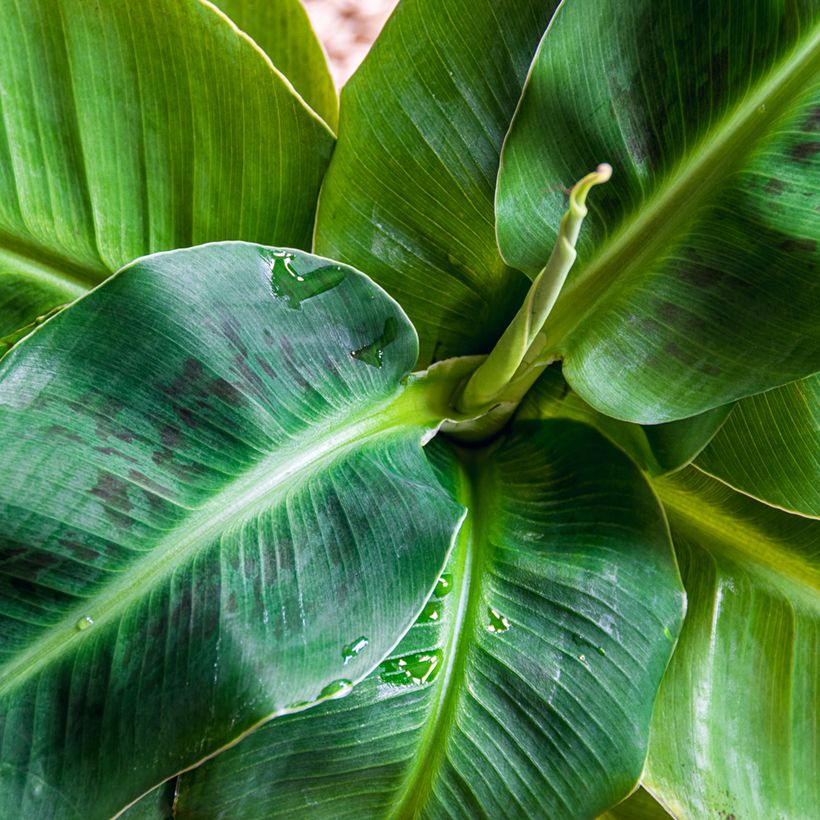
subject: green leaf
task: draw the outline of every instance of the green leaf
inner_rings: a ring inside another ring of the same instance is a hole
[[[627,795],[641,774],[654,695],[666,666],[682,619],[683,597],[668,535],[657,501],[634,466],[587,425],[555,420],[518,424],[509,439],[493,451],[460,451],[466,468],[458,471],[438,441],[431,446],[458,499],[471,510],[444,575],[418,621],[395,651],[349,698],[275,721],[181,779],[176,816],[359,818],[389,817],[590,817]]]
[[[557,2],[553,0],[402,0],[357,73],[342,90],[340,138],[322,191],[315,239],[317,251],[362,268],[401,302],[420,334],[422,363],[449,356],[489,351],[519,306],[526,292],[527,279],[502,263],[496,243],[493,201],[500,151],[534,51]]]
[[[599,820],[668,820],[670,815],[645,789],[640,788],[624,801],[610,809],[599,817]]]
[[[333,135],[272,67],[270,61],[209,4],[198,0],[144,0],[136,4],[117,0],[28,0],[7,7],[0,22],[2,125],[0,132],[0,337],[7,336],[57,305],[72,301],[126,263],[146,253],[224,239],[239,239],[308,248],[318,192],[333,144]]]
[[[737,489],[769,504],[804,515],[820,517],[820,373],[808,378],[739,402],[726,424],[708,447],[698,458],[696,464],[699,468]]]
[[[820,811],[820,782],[813,775],[819,767],[816,727],[820,607],[819,522],[766,507],[691,468],[655,483],[668,515],[690,605],[681,638],[661,688],[653,720],[651,748],[645,784],[679,817],[791,818],[816,817]]]
[[[269,57],[278,70],[282,72],[306,102],[334,129],[338,126],[338,96],[328,68],[326,56],[300,0],[217,0],[216,5],[244,32],[250,36]]]
[[[497,200],[498,237],[505,261],[533,274],[543,266],[550,252],[565,204],[562,188],[604,160],[615,168],[611,183],[597,191],[578,245],[578,260],[546,325],[547,352],[564,358],[564,376],[585,400],[602,412],[630,421],[656,423],[684,418],[807,375],[820,369],[820,298],[816,211],[819,200],[820,10],[817,0],[729,2],[700,5],[637,0],[575,0],[563,4],[543,39],[503,152]]]
[[[438,483],[420,445],[444,418],[453,385],[434,375],[405,379],[417,355],[417,338],[399,306],[362,274],[321,257],[241,243],[225,243],[160,254],[139,261],[45,324],[9,353],[0,367],[0,444],[5,472],[0,488],[0,726],[0,816],[108,817],[163,780],[231,743],[262,720],[344,692],[382,659],[416,618],[439,575],[463,512]],[[365,650],[347,663],[343,647],[363,638]]]
[[[555,364],[544,371],[518,410],[517,419],[570,418],[590,424],[631,457],[633,461],[653,476],[677,470],[688,464],[706,445],[730,412],[731,406],[721,407],[690,419],[650,426],[643,426],[622,421],[599,413],[574,392],[563,378],[559,364]]]

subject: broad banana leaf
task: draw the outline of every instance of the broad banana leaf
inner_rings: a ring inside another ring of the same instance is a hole
[[[654,483],[669,517],[689,603],[681,639],[660,690],[652,725],[650,755],[644,785],[679,817],[808,818],[820,816],[820,787],[817,736],[820,623],[820,565],[818,561],[820,522],[766,507],[692,468]]]
[[[499,156],[530,62],[558,0],[402,0],[358,71],[342,90],[340,137],[321,193],[315,239],[315,251],[364,269],[404,306],[421,337],[420,364],[449,356],[488,352],[522,302],[528,282],[524,276],[502,263],[496,243],[493,201]]]
[[[560,365],[556,363],[545,370],[528,394],[517,413],[519,419],[571,418],[590,424],[631,457],[634,462],[652,475],[660,475],[680,469],[690,463],[715,434],[730,413],[732,405],[721,407],[689,419],[657,425],[643,426],[615,419],[598,412],[575,393],[563,378]]]
[[[207,2],[171,0],[27,0],[18,3],[5,1],[0,31],[0,338],[8,336],[59,305],[72,301],[125,264],[144,254],[216,240],[238,239],[309,248],[317,194],[332,149],[333,135],[255,46]]]
[[[335,130],[338,123],[338,96],[328,68],[326,56],[300,0],[216,0],[216,5],[269,56],[274,65],[289,81],[306,102]]]
[[[591,428],[570,420],[518,423],[509,438],[493,451],[461,452],[461,470],[438,440],[431,445],[456,499],[470,510],[446,571],[420,617],[394,653],[347,698],[274,721],[179,780],[175,817],[309,818],[452,817],[592,817],[629,794],[641,774],[654,695],[673,648],[683,615],[684,600],[664,518],[652,493],[635,466]]]
[[[0,449],[5,467],[0,492],[0,817],[109,817],[168,777],[218,751],[264,720],[343,693],[375,667],[414,622],[440,574],[464,511],[439,484],[420,446],[443,419],[454,384],[406,376],[417,357],[416,333],[397,304],[358,271],[300,252],[240,243],[223,243],[151,256],[129,267],[46,323],[10,352],[0,367]]]
[[[726,424],[695,463],[699,468],[741,491],[784,510],[814,517],[820,517],[820,374],[807,378],[739,402]]]
[[[503,150],[497,200],[498,237],[505,261],[532,274],[546,263],[564,207],[563,187],[606,160],[614,166],[612,181],[597,192],[578,245],[579,260],[546,324],[547,352],[564,357],[564,378],[595,409],[622,419],[651,424],[688,417],[820,370],[820,290],[817,207],[820,202],[820,3],[816,0],[729,0],[717,3],[660,3],[655,0],[570,0],[561,6],[544,37]]]
[[[640,788],[626,800],[601,815],[599,820],[668,820],[671,816],[645,789]]]

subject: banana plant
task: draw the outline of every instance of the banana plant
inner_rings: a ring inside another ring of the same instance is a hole
[[[820,4],[815,0],[667,4],[636,0],[402,0],[338,101],[321,49],[298,0],[97,0],[9,1],[0,20],[0,634],[0,816],[34,818],[433,818],[811,818],[820,813],[817,761],[820,499],[818,196],[820,189]]]

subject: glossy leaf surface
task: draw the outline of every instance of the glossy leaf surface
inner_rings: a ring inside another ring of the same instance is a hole
[[[338,98],[332,78],[329,72],[326,57],[300,0],[217,0],[216,4],[244,32],[249,35],[270,58],[276,68],[281,71],[307,103],[335,130],[338,123]]]
[[[493,199],[500,151],[535,49],[557,3],[548,0],[404,0],[397,8],[359,70],[342,90],[340,138],[322,191],[315,239],[317,252],[358,266],[386,288],[403,306],[420,333],[422,364],[452,355],[488,352],[522,301],[527,279],[501,262],[495,238]]]
[[[217,240],[238,239],[308,248],[319,186],[332,149],[333,135],[294,93],[261,52],[208,3],[197,0],[145,0],[135,4],[119,0],[30,0],[4,4],[0,29],[0,97],[4,111],[0,131],[0,337],[4,337],[56,306],[73,300],[125,264],[144,254]]]
[[[272,722],[207,764],[181,777],[176,817],[527,817],[591,817],[629,794],[642,770],[654,693],[668,661],[682,617],[683,598],[665,524],[656,501],[637,469],[592,429],[571,421],[522,422],[496,451],[463,455],[467,468],[457,471],[438,440],[430,445],[456,496],[470,510],[447,569],[418,621],[392,655],[346,699]]]
[[[352,269],[306,254],[241,243],[224,243],[151,256],[133,265],[31,334],[0,365],[0,447],[5,465],[0,500],[0,816],[107,817],[177,771],[195,764],[274,714],[344,692],[379,663],[417,616],[441,571],[462,511],[437,481],[419,443],[441,420],[438,395],[428,379],[402,383],[417,355],[416,334],[397,304],[367,278]],[[368,649],[346,663],[343,648],[364,635]]]
[[[739,402],[726,425],[696,461],[698,467],[743,492],[785,510],[820,518],[820,374]]]
[[[651,748],[645,784],[679,817],[816,817],[820,809],[820,784],[813,774],[818,768],[817,730],[820,623],[820,565],[818,561],[820,522],[772,509],[736,492],[691,468],[655,484],[669,517],[689,603],[681,638],[661,688],[653,720]]]
[[[560,365],[556,364],[547,369],[535,384],[518,410],[518,419],[570,418],[590,424],[631,457],[633,461],[652,475],[659,475],[677,470],[689,463],[706,445],[723,423],[731,410],[731,406],[721,407],[689,419],[657,425],[639,425],[612,418],[597,411],[572,390],[562,376]]]
[[[548,351],[564,357],[564,376],[586,401],[607,414],[630,421],[656,423],[688,417],[815,372],[820,366],[820,289],[817,215],[820,167],[820,5],[814,0],[786,4],[766,0],[671,4],[646,0],[574,0],[564,3],[545,35],[503,152],[497,201],[498,235],[506,262],[534,274],[547,260],[564,206],[563,187],[605,160],[615,168],[611,182],[596,193],[578,245],[578,261],[547,323]]]

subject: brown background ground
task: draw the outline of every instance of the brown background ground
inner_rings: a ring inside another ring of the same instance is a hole
[[[328,54],[331,72],[338,88],[345,82],[362,60],[398,0],[303,0],[314,27]]]

